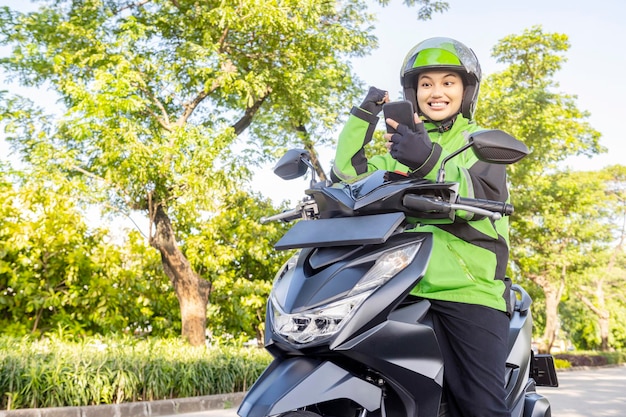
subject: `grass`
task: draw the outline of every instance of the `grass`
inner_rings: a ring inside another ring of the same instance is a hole
[[[91,339],[76,343],[55,339],[34,340],[28,339],[0,338],[0,409],[9,409],[109,404],[133,401],[148,401],[246,391],[270,362],[271,358],[265,351],[254,348],[216,347],[192,347],[178,340],[141,340],[126,338]]]

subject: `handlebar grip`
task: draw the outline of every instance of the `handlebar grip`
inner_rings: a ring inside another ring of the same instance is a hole
[[[402,203],[404,207],[413,210],[420,212],[429,213],[435,212],[442,213],[449,213],[451,209],[450,204],[446,202],[441,200],[419,195],[412,194],[408,194],[403,197]]]
[[[477,199],[461,197],[458,197],[457,203],[460,204],[481,208],[486,210],[502,214],[507,216],[513,214],[514,210],[514,205],[499,201],[483,199]]]

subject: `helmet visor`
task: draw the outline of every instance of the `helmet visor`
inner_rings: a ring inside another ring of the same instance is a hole
[[[424,41],[415,46],[407,55],[402,67],[403,76],[409,73],[422,70],[443,68],[448,69],[454,69],[474,75],[479,81],[481,77],[479,63],[473,51],[461,43],[449,38],[432,38]]]

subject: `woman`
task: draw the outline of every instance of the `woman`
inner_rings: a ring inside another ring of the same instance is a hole
[[[410,294],[431,300],[434,325],[444,360],[444,398],[450,416],[510,417],[505,401],[504,377],[507,348],[510,281],[504,277],[508,260],[508,217],[495,221],[469,213],[460,213],[455,222],[432,221],[428,224],[419,224],[411,231],[432,232],[434,241],[433,253],[426,274]],[[447,38],[430,38],[416,45],[406,56],[401,71],[401,81],[405,99],[413,103],[417,127],[415,132],[391,119],[385,121],[398,132],[384,134],[389,153],[367,159],[363,148],[371,139],[383,104],[389,101],[387,92],[372,87],[361,105],[352,109],[351,114],[338,139],[332,175],[335,180],[346,180],[369,171],[382,170],[401,172],[409,176],[435,180],[443,158],[465,145],[470,134],[481,129],[472,119],[478,95],[481,77],[480,66],[474,52],[458,41]],[[446,180],[459,183],[459,196],[508,202],[505,166],[479,161],[470,149],[445,163]]]

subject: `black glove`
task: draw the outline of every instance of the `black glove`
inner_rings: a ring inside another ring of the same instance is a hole
[[[412,131],[405,125],[399,124],[397,128],[397,133],[393,134],[390,140],[392,144],[390,148],[390,153],[392,157],[412,170],[419,168],[425,163],[432,151],[433,145],[422,122],[416,125],[416,131]]]
[[[377,88],[372,86],[369,90],[365,98],[359,107],[362,109],[367,111],[376,117],[380,112],[384,103],[384,99],[388,92]]]

